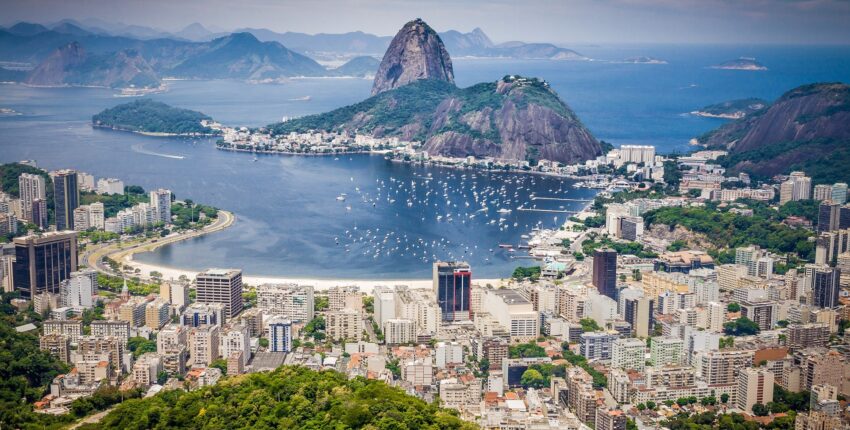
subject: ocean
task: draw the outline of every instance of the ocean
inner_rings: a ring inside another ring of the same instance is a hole
[[[114,97],[114,91],[90,88],[32,88],[16,85],[0,85],[0,108],[11,108],[23,115],[0,117],[0,163],[31,159],[46,169],[75,168],[102,177],[115,177],[147,188],[168,187],[178,196],[233,211],[239,220],[225,231],[160,248],[156,252],[137,255],[137,260],[171,267],[201,270],[211,267],[243,268],[246,275],[349,279],[408,279],[429,277],[433,259],[465,259],[471,263],[476,278],[508,277],[514,267],[531,263],[498,247],[499,243],[516,244],[535,226],[550,228],[560,224],[569,213],[519,211],[519,206],[565,211],[577,210],[585,203],[532,200],[532,195],[588,199],[594,191],[573,189],[571,181],[532,175],[500,174],[397,164],[369,155],[331,157],[263,156],[217,151],[210,139],[157,138],[90,128],[91,114],[131,99]],[[581,62],[457,59],[453,62],[457,84],[464,86],[513,74],[546,79],[597,138],[615,144],[651,144],[662,153],[690,151],[688,140],[723,124],[724,120],[696,117],[687,113],[706,105],[737,98],[758,97],[773,100],[797,85],[823,81],[850,81],[850,46],[641,46],[586,46],[574,48],[596,61]],[[228,125],[260,126],[288,117],[318,113],[367,98],[372,81],[361,79],[294,79],[282,84],[250,84],[232,81],[169,81],[169,92],[150,96],[175,106],[199,110]],[[742,56],[753,57],[770,68],[766,71],[713,70],[708,66]],[[669,64],[625,64],[619,60],[638,55],[661,58]]]

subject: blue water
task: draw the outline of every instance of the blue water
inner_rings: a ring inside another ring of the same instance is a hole
[[[329,157],[262,156],[254,163],[251,155],[215,151],[211,141],[147,137],[90,128],[90,115],[126,100],[100,89],[44,89],[0,84],[0,107],[12,108],[25,115],[0,118],[0,163],[34,158],[44,168],[75,168],[101,176],[117,177],[146,188],[169,187],[181,198],[189,198],[236,212],[239,221],[228,230],[137,256],[142,261],[200,270],[209,267],[239,267],[249,275],[305,276],[323,278],[422,278],[430,276],[430,261],[435,258],[464,258],[471,262],[477,277],[506,277],[513,267],[528,261],[513,259],[496,245],[516,242],[535,225],[552,226],[564,220],[565,214],[516,211],[520,205],[573,210],[581,203],[529,201],[530,193],[586,199],[593,192],[571,189],[570,182],[536,176],[486,174],[394,164],[375,156]],[[850,47],[769,47],[638,46],[634,47],[579,47],[579,52],[601,61],[569,62],[489,60],[455,60],[456,80],[461,87],[515,73],[547,79],[597,137],[616,144],[639,143],[656,145],[661,152],[689,150],[687,140],[722,124],[722,120],[693,117],[686,112],[720,101],[753,96],[771,100],[797,85],[819,81],[850,81]],[[230,125],[258,126],[279,120],[283,116],[300,116],[324,111],[367,98],[372,82],[360,79],[303,79],[276,85],[256,85],[227,81],[170,81],[170,91],[152,97],[173,105],[200,110]],[[713,70],[707,66],[741,56],[754,56],[771,70],[760,72]],[[669,61],[666,65],[623,64],[609,61],[638,55],[654,56]],[[498,208],[514,209],[510,214],[498,215]],[[335,200],[340,193],[348,194],[345,203]],[[483,199],[490,210],[477,212]],[[308,95],[311,101],[293,100]]]

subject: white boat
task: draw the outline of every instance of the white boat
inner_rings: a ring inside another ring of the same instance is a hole
[[[341,201],[345,201],[345,196],[341,195],[340,195],[336,197],[336,200]]]

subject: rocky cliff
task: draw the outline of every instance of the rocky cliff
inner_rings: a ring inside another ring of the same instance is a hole
[[[848,176],[846,167],[839,166],[850,159],[850,86],[843,83],[818,83],[799,87],[789,91],[767,107],[741,119],[727,124],[700,137],[699,142],[709,147],[729,150],[730,154],[725,161],[733,171],[744,171],[766,176],[786,172],[792,169],[802,169],[815,176],[822,175],[830,182],[837,182],[840,177],[826,178],[830,175],[837,175],[844,178]]]
[[[397,88],[415,81],[425,79],[439,80],[454,83],[454,77],[452,65],[449,55],[438,34],[420,18],[406,23],[391,42],[380,64],[373,84],[372,95]]]

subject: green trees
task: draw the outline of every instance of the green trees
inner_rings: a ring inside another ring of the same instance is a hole
[[[745,317],[742,317],[735,320],[724,323],[724,333],[731,336],[744,336],[757,334],[760,330],[757,324],[751,320]]]
[[[518,267],[514,270],[512,274],[512,278],[519,280],[525,279],[529,279],[533,281],[538,280],[541,274],[541,266],[532,266],[530,267]]]
[[[764,405],[760,403],[755,403],[752,407],[753,414],[757,416],[766,416],[770,413],[769,412],[768,408]]]
[[[582,318],[580,322],[583,332],[589,332],[600,331],[601,327],[596,323],[596,321],[591,318]]]
[[[128,339],[128,349],[133,353],[133,357],[136,358],[145,353],[150,352],[156,352],[157,348],[156,342],[147,339],[142,337],[132,337]]]
[[[732,302],[734,303],[729,303],[727,306],[727,311],[730,312],[737,313],[735,312],[740,312],[741,308],[739,304]]]
[[[237,429],[306,428],[441,429],[474,429],[474,425],[460,420],[453,411],[448,411],[406,394],[400,389],[390,387],[382,382],[357,378],[349,380],[345,375],[334,371],[315,372],[305,368],[285,366],[273,372],[246,375],[217,385],[190,392],[177,390],[164,392],[150,398],[127,401],[117,407],[92,428],[113,429],[144,429],[228,428]]]
[[[532,341],[524,344],[513,345],[509,347],[509,356],[512,358],[537,357],[546,357],[546,353],[544,348]]]
[[[803,229],[794,229],[780,223],[778,218],[770,217],[760,214],[749,217],[716,210],[711,204],[704,207],[673,207],[663,208],[648,212],[643,216],[648,227],[658,223],[672,227],[680,225],[695,233],[703,234],[719,251],[726,248],[735,248],[754,244],[776,253],[797,253],[802,259],[812,259],[814,250],[813,243],[808,240],[812,233]]]
[[[148,99],[142,99],[119,105],[105,110],[92,117],[92,125],[103,127],[109,127],[122,130],[156,133],[191,134],[215,134],[214,131],[200,124],[201,120],[210,120],[211,118],[199,112],[173,107],[166,104]]]
[[[545,386],[544,376],[537,370],[529,368],[521,375],[520,383],[523,387],[530,388],[541,388]]]

